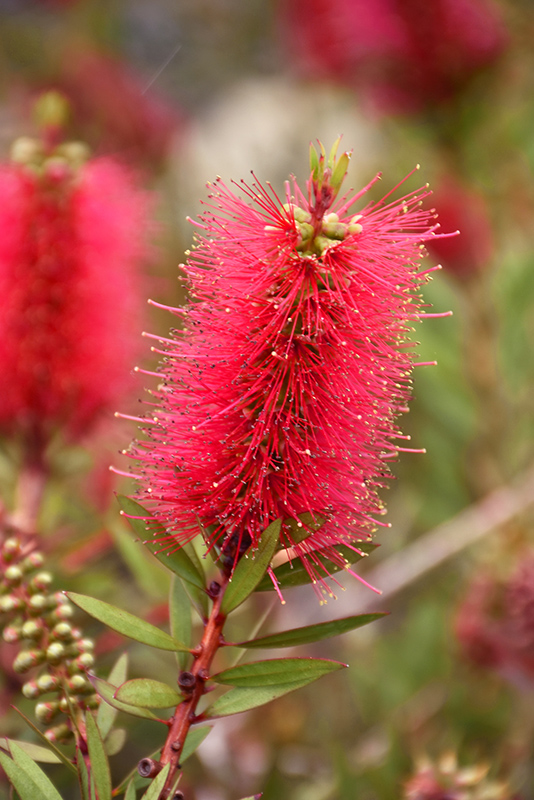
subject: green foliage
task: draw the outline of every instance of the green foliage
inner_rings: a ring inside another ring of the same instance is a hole
[[[267,648],[290,647],[312,643],[344,633],[363,626],[385,616],[385,611],[380,613],[362,614],[285,631],[238,643],[237,646],[245,648]]]
[[[176,690],[162,682],[146,678],[131,679],[118,688],[115,693],[115,699],[128,705],[139,706],[146,708],[167,708],[176,706],[182,699],[181,694]]]
[[[192,635],[191,602],[180,578],[176,575],[171,579],[171,584],[169,598],[169,611],[171,634],[176,640],[184,642],[189,648],[192,646]],[[181,670],[185,670],[189,662],[190,658],[189,654],[184,651],[177,651],[176,656],[178,664]]]
[[[96,691],[101,698],[114,709],[118,711],[122,711],[133,716],[151,720],[157,719],[148,709],[122,702],[114,697],[119,686],[115,686],[104,680],[95,676],[91,676],[91,681]]]
[[[117,716],[117,709],[105,702],[100,704],[96,718],[98,727],[101,735],[104,740],[110,732]],[[119,658],[110,672],[109,677],[109,683],[117,686],[125,682],[127,677],[128,663],[128,658],[127,654],[122,654]]]
[[[50,780],[30,756],[18,745],[14,741],[9,741],[9,747],[11,758],[4,752],[0,752],[0,762],[11,782],[20,796],[21,800],[61,800],[61,797]]]
[[[269,525],[262,535],[257,548],[251,546],[237,564],[229,584],[226,588],[220,611],[227,615],[245,601],[248,596],[254,591],[264,576],[274,554],[279,540],[282,520],[278,519]]]
[[[168,634],[143,620],[125,611],[100,600],[68,591],[67,595],[72,602],[93,617],[112,629],[120,633],[124,636],[130,638],[154,648],[173,651],[180,650],[189,651],[189,647],[182,643],[177,641]]]
[[[150,784],[146,792],[142,796],[142,800],[157,800],[163,788],[170,769],[170,764],[167,764]]]
[[[108,760],[103,741],[93,716],[90,713],[86,715],[86,728],[88,749],[91,766],[91,778],[99,800],[110,800],[112,787],[110,769]]]
[[[211,680],[217,683],[228,684],[237,687],[256,687],[271,686],[303,680],[310,682],[334,670],[348,666],[339,662],[310,658],[286,658],[284,659],[274,659],[243,664],[233,667],[211,676]]]

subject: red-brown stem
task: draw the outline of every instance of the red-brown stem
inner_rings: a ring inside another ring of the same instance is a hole
[[[174,714],[169,723],[169,731],[160,756],[160,764],[163,766],[170,762],[171,766],[165,785],[158,800],[167,800],[176,778],[176,774],[180,767],[180,758],[187,735],[191,725],[195,720],[198,702],[205,692],[205,683],[209,675],[209,671],[218,648],[223,644],[222,631],[227,617],[221,611],[222,600],[227,582],[227,577],[221,581],[221,587],[218,594],[214,599],[212,610],[206,624],[200,644],[194,651],[195,661],[189,675],[194,677],[190,679],[191,691],[177,707]]]

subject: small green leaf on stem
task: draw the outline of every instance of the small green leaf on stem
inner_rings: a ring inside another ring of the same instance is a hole
[[[255,551],[251,546],[239,561],[236,567],[231,580],[226,588],[221,607],[221,613],[227,615],[237,607],[253,592],[264,576],[276,549],[279,540],[282,520],[278,519],[272,523],[268,527],[262,534],[258,545]]]
[[[91,674],[89,678],[97,694],[108,704],[119,711],[141,718],[153,720],[158,720],[147,708],[139,707],[124,703],[116,699],[114,695],[118,688],[118,686],[113,685],[106,681]]]
[[[133,779],[128,783],[128,785],[125,793],[124,800],[136,800],[136,792],[135,783]]]
[[[10,741],[11,760],[5,753],[0,753],[0,761],[9,778],[22,800],[61,800],[61,797],[47,776],[29,755],[15,743]]]
[[[47,739],[43,732],[35,726],[33,722],[22,713],[19,709],[15,707],[14,710],[19,715],[34,732],[43,743],[47,747],[53,752],[61,763],[69,770],[74,773],[76,773],[76,768],[72,763],[60,749]]]
[[[340,662],[323,659],[305,658],[292,658],[274,659],[243,664],[228,669],[214,675],[210,679],[217,683],[226,684],[238,687],[254,687],[273,686],[300,681],[310,682],[330,672],[348,666]]]
[[[87,613],[107,626],[125,636],[155,648],[172,651],[181,650],[190,651],[185,644],[178,642],[168,634],[145,621],[125,611],[107,603],[90,597],[72,592],[66,592],[67,597],[76,605]]]
[[[97,795],[99,800],[111,800],[111,793],[112,789],[110,768],[102,739],[94,718],[92,714],[88,713],[85,718],[88,748],[92,774]]]
[[[180,763],[183,764],[185,760],[191,756],[211,731],[213,726],[204,726],[190,729],[183,747],[180,757]]]
[[[171,764],[168,763],[150,784],[146,792],[142,796],[142,800],[157,800],[163,788],[169,772]]]
[[[105,740],[113,725],[117,715],[117,709],[105,702],[100,704],[96,719],[102,738]],[[125,682],[127,678],[128,656],[125,652],[119,658],[110,672],[108,680],[112,685],[117,686]]]
[[[118,688],[115,693],[115,699],[128,704],[148,708],[166,708],[175,707],[183,698],[181,694],[175,689],[166,684],[152,679],[141,678],[127,681]]]
[[[388,615],[386,611],[374,613],[357,615],[284,631],[244,642],[237,643],[236,646],[244,648],[267,648],[290,647],[312,643],[344,633],[362,626]]]
[[[60,758],[50,749],[33,743],[5,738],[0,738],[0,748],[9,752],[10,748],[10,744],[15,744],[21,748],[26,754],[36,762],[57,764],[61,762]]]
[[[288,538],[292,545],[298,544],[317,531],[325,524],[326,519],[319,515],[314,515],[309,512],[304,512],[297,517],[301,524],[294,518],[289,518],[284,521],[284,528],[289,530],[289,534]]]
[[[120,752],[126,742],[126,731],[122,728],[115,728],[108,735],[104,742],[105,751],[108,756],[113,756]]]
[[[181,580],[178,576],[174,575],[171,581],[169,601],[169,610],[171,635],[191,648],[192,625],[190,600]],[[186,670],[189,663],[189,654],[183,651],[177,651],[176,656],[180,670]]]
[[[76,762],[81,795],[82,800],[90,800],[90,787],[89,776],[86,764],[83,755],[78,748],[76,752]]]

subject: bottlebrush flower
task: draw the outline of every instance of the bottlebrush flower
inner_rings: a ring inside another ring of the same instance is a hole
[[[435,0],[431,4],[425,0],[376,0],[372,4],[362,0],[292,0],[281,6],[281,29],[300,70],[306,77],[335,79],[351,86],[361,87],[378,106],[388,111],[394,110],[413,111],[446,99],[462,88],[477,71],[493,63],[504,50],[507,39],[505,27],[497,8],[491,0]]]
[[[85,147],[71,142],[46,153],[39,141],[20,139],[14,144],[14,162],[0,165],[0,371],[3,377],[0,399],[0,430],[4,433],[32,438],[44,443],[59,428],[74,437],[86,432],[102,412],[114,409],[129,385],[128,370],[138,349],[136,331],[140,322],[141,293],[139,265],[146,252],[147,199],[124,168],[112,160],[85,160]]]
[[[357,552],[358,541],[368,540],[384,507],[377,494],[388,474],[388,463],[401,450],[395,418],[406,408],[414,359],[407,336],[423,312],[418,289],[429,275],[419,269],[423,242],[435,236],[434,215],[420,207],[426,188],[389,202],[389,195],[355,214],[353,207],[369,187],[351,197],[337,198],[350,155],[327,159],[313,150],[313,171],[304,194],[294,181],[287,185],[285,203],[261,183],[242,184],[242,198],[218,180],[199,224],[201,235],[184,268],[192,298],[186,309],[171,309],[184,323],[163,344],[155,411],[145,419],[150,426],[149,440],[135,443],[130,453],[141,462],[139,499],[169,530],[169,548],[194,537],[202,524],[209,546],[219,549],[223,565],[233,564],[247,546],[257,544],[264,529],[277,518],[283,518],[282,541],[290,557],[302,557],[313,581],[323,578],[317,551],[340,563],[336,545],[347,544]],[[316,532],[299,518],[307,513],[323,524]]]
[[[420,758],[415,773],[405,784],[403,794],[403,800],[522,800],[510,787],[507,783],[488,779],[489,765],[482,763],[460,768],[454,753],[446,753],[437,762],[433,762],[426,758]]]

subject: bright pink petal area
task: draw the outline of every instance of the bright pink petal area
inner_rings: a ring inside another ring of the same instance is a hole
[[[147,197],[136,187],[130,176],[119,164],[102,160],[87,164],[75,178],[68,172],[52,172],[45,178],[18,166],[6,165],[0,168],[0,370],[4,379],[0,400],[0,426],[10,434],[40,433],[46,438],[59,426],[72,436],[86,431],[103,411],[115,410],[129,383],[129,370],[133,368],[141,320],[140,260],[146,255]]]
[[[315,552],[323,547],[339,563],[333,546],[345,543],[357,551],[358,542],[369,539],[383,508],[376,491],[385,484],[389,460],[398,453],[396,418],[407,406],[413,362],[408,337],[421,312],[419,264],[422,255],[421,242],[434,236],[433,215],[420,207],[426,188],[391,203],[384,201],[366,206],[352,234],[331,243],[322,254],[299,250],[300,235],[295,213],[317,214],[317,207],[294,186],[288,187],[288,201],[298,204],[284,208],[277,196],[257,183],[242,186],[244,198],[218,182],[199,225],[202,234],[186,265],[192,300],[187,309],[176,309],[185,326],[162,344],[161,384],[155,393],[156,409],[151,419],[149,440],[136,442],[131,454],[141,462],[140,498],[169,530],[169,548],[189,539],[203,526],[211,542],[236,558],[275,518],[296,519],[305,512],[326,518],[327,523],[300,543],[284,524],[282,542],[304,560],[313,578],[322,579]],[[343,198],[333,205],[342,225],[351,223],[354,199]]]

